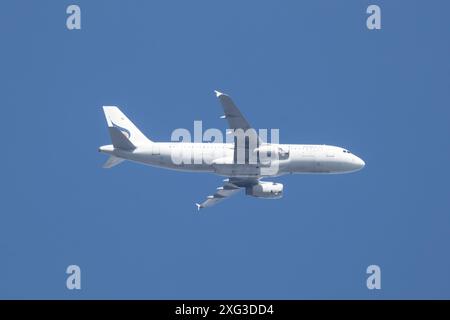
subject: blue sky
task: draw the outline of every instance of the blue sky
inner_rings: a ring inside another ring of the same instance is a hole
[[[449,1],[201,1],[4,1],[0,15],[1,53],[0,92],[3,136],[0,215],[0,298],[123,298],[127,299],[230,298],[278,299],[333,298],[450,298],[450,231],[449,169],[450,33]],[[365,170],[349,175],[295,175],[275,179],[285,184],[285,197],[274,202],[240,195],[198,214],[194,205],[220,185],[221,176],[174,172],[127,163],[106,171],[100,167],[107,158],[97,152],[97,146],[110,143],[101,105],[118,105],[153,141],[168,141],[174,128],[193,128],[193,120],[203,120],[204,127],[226,128],[213,89],[219,89],[231,95],[251,123],[258,128],[280,128],[281,142],[331,144],[348,148],[366,161]],[[67,291],[65,268],[72,263],[82,267],[82,290]],[[82,30],[66,30],[66,6],[78,3],[82,12]],[[365,269],[373,263],[382,267],[382,290],[367,290]],[[382,11],[382,30],[370,31],[366,28],[367,5],[378,4]]]

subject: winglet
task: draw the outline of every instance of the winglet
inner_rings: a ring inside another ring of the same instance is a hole
[[[203,209],[203,206],[201,204],[195,203],[197,207],[197,209],[199,212],[202,207]]]
[[[216,95],[216,97],[220,97],[221,95],[225,95],[224,94],[216,90],[214,90],[214,91]]]

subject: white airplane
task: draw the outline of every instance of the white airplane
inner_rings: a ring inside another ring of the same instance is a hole
[[[363,160],[344,148],[326,145],[278,144],[266,143],[257,135],[256,145],[251,145],[248,139],[244,139],[244,144],[238,143],[237,134],[234,138],[234,143],[199,143],[177,142],[152,142],[115,106],[104,106],[103,108],[109,129],[112,144],[101,146],[98,151],[111,155],[103,167],[109,168],[128,160],[152,166],[175,170],[199,172],[208,172],[228,177],[219,188],[202,203],[196,203],[198,209],[209,207],[237,193],[241,188],[245,189],[246,195],[262,198],[275,199],[281,198],[283,193],[283,184],[261,180],[262,178],[279,176],[284,174],[305,173],[345,173],[357,171],[363,168],[366,164]],[[234,132],[242,131],[250,132],[252,128],[228,95],[215,91],[217,97],[222,105],[225,115],[221,117],[227,119],[230,129]],[[200,157],[201,161],[174,161],[174,154],[180,154],[187,155],[191,159]],[[263,153],[266,158],[261,159]],[[250,158],[257,159],[250,162]]]

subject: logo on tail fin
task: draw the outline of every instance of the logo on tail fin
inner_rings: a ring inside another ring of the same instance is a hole
[[[117,125],[113,122],[111,120],[112,125],[120,130],[124,136],[128,139],[130,139],[131,135],[130,131],[127,129]]]

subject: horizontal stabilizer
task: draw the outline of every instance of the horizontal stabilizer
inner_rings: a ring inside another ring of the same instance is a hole
[[[114,156],[110,156],[103,166],[103,168],[111,168],[125,161],[125,159],[119,158]]]

